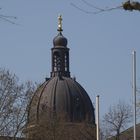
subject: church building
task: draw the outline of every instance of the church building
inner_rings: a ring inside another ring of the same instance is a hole
[[[63,36],[62,31],[63,31],[62,26],[62,18],[60,15],[58,18],[58,30],[57,28],[58,33],[56,37],[54,37],[53,42],[53,46],[51,49],[51,62],[52,70],[50,74],[50,78],[46,79],[46,81],[37,89],[32,98],[30,102],[28,114],[28,120],[27,124],[26,133],[27,139],[36,140],[96,140],[96,129],[94,109],[92,102],[84,88],[76,81],[76,78],[72,78],[70,73],[69,62],[69,53],[68,42],[67,38]]]

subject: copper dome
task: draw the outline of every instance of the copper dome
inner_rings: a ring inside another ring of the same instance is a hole
[[[91,101],[88,95],[84,89],[82,88],[80,84],[73,79],[68,77],[61,77],[61,78],[56,76],[43,83],[38,89],[34,95],[30,104],[28,120],[28,123],[34,124],[35,123],[41,120],[42,120],[42,116],[44,119],[44,115],[46,115],[45,117],[47,120],[47,117],[52,115],[52,112],[55,112],[57,114],[65,114],[65,119],[66,121],[75,122],[82,122],[95,123],[94,113],[94,109]]]

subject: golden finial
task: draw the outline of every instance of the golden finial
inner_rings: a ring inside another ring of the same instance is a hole
[[[62,26],[62,15],[59,15],[58,18],[58,29],[56,29],[60,32],[63,31]]]

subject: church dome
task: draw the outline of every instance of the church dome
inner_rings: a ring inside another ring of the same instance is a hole
[[[91,101],[88,95],[84,89],[75,79],[68,77],[60,77],[56,76],[49,79],[49,80],[45,82],[39,87],[34,95],[30,104],[28,122],[32,124],[34,124],[36,122],[40,121],[44,118],[48,119],[47,118],[47,117],[52,115],[52,113],[56,112],[56,115],[65,115],[63,116],[65,120],[65,121],[72,122],[86,122],[90,123],[95,124],[94,111],[94,109]]]
[[[28,119],[27,126],[28,136],[29,138],[35,135],[38,128],[43,125],[42,129],[40,130],[46,131],[44,127],[47,127],[49,123],[50,125],[52,119],[53,123],[58,119],[62,120],[63,124],[72,124],[72,126],[68,126],[72,129],[73,129],[73,125],[86,124],[84,123],[90,124],[92,124],[87,126],[94,126],[95,128],[95,121],[94,108],[92,103],[87,93],[81,85],[77,82],[75,78],[71,78],[69,67],[69,48],[65,46],[67,46],[67,40],[62,34],[62,22],[61,24],[62,19],[60,15],[59,17],[58,28],[59,34],[54,38],[53,43],[54,46],[51,49],[51,64],[52,70],[50,74],[50,78],[45,81],[36,91],[30,102],[28,113]],[[81,135],[81,131],[77,134]]]

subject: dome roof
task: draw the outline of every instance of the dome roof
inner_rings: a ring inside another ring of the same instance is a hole
[[[61,32],[53,39],[53,45],[56,46],[65,46],[66,47],[67,46],[67,42],[68,42],[66,38],[63,36]]]
[[[61,77],[56,76],[51,78],[47,81],[45,82],[39,87],[34,95],[30,104],[28,120],[28,123],[31,124],[41,120],[43,115],[43,118],[48,118],[46,117],[51,116],[52,112],[55,112],[58,116],[59,112],[61,114],[64,114],[68,117],[65,117],[66,122],[67,121],[74,122],[83,122],[85,121],[89,123],[95,123],[94,113],[94,109],[91,101],[88,95],[84,89],[82,88],[80,84],[73,79],[68,77]]]

